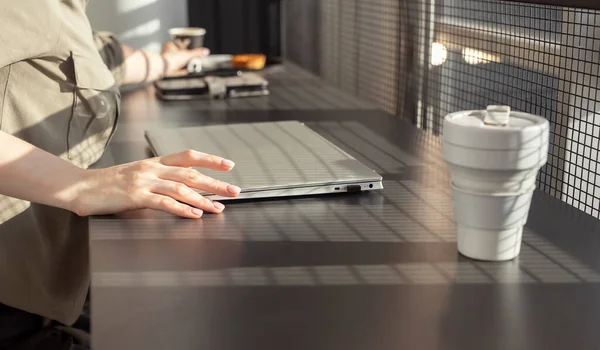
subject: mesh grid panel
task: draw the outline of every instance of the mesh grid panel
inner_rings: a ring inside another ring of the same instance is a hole
[[[398,45],[400,6],[397,0],[320,0],[320,35],[321,61],[320,74],[324,79],[346,91],[375,103],[383,109],[391,113],[396,113],[398,101],[397,78],[401,60],[399,54]]]
[[[319,74],[327,81],[349,92],[373,102],[381,108],[402,117],[413,120],[418,127],[437,135],[442,134],[442,118],[450,112],[471,109],[482,109],[491,104],[506,104],[517,110],[543,116],[550,121],[551,132],[548,164],[539,172],[538,188],[596,217],[600,217],[600,174],[599,170],[600,122],[600,96],[598,85],[600,61],[600,11],[498,0],[319,0],[318,38],[322,41],[314,54],[320,56]]]

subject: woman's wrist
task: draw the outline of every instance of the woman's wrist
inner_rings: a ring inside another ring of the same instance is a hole
[[[166,59],[163,54],[144,52],[144,53],[148,59],[149,64],[148,68],[148,72],[146,81],[151,82],[160,79],[165,76],[168,72],[168,63]]]
[[[152,82],[161,78],[167,74],[169,69],[167,59],[161,54],[145,51],[127,48],[127,53],[125,61],[125,75],[124,84],[140,84],[150,82]]]
[[[160,55],[162,62],[162,73],[161,77],[165,77],[167,75],[168,71],[168,62],[164,55],[165,54],[160,54]]]
[[[77,214],[81,216],[85,216],[85,207],[83,204],[87,195],[91,192],[90,179],[95,171],[76,167],[74,168],[71,174],[72,181],[71,186],[67,187],[62,191],[56,194],[56,199],[58,202],[57,206]]]

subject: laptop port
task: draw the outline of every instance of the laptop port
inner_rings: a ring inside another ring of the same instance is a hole
[[[359,185],[348,185],[347,188],[347,192],[360,192],[361,190],[361,186]]]

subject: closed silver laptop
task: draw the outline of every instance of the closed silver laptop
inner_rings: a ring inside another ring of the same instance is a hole
[[[236,165],[231,172],[226,173],[203,169],[197,169],[204,174],[240,187],[242,191],[237,199],[243,199],[314,195],[341,192],[356,192],[382,189],[382,177],[378,174],[297,120],[277,122],[251,123],[149,130],[145,134],[151,148],[155,155],[162,156],[190,149],[220,156],[234,161]],[[225,200],[229,199],[209,193],[201,193],[212,199]]]

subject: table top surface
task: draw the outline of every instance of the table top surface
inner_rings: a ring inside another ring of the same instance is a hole
[[[385,190],[368,193],[346,194],[229,203],[224,213],[190,221],[147,209],[115,216],[94,217],[90,221],[93,349],[492,349],[597,349],[600,345],[600,222],[545,193],[535,192],[520,257],[510,262],[494,263],[473,261],[458,255],[447,171],[441,158],[439,138],[417,130],[410,124],[336,90],[308,73],[289,65],[269,71],[271,95],[266,97],[218,101],[158,102],[151,87],[127,93],[123,96],[121,124],[98,167],[143,159],[150,155],[142,133],[148,128],[281,120],[300,120],[383,176]]]

